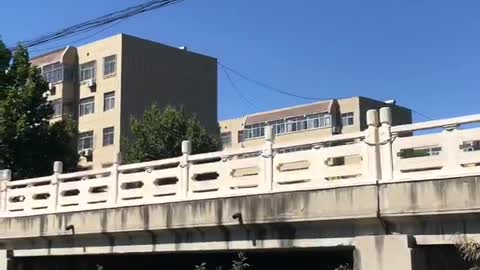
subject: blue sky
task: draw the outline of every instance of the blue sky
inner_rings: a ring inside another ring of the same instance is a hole
[[[253,78],[300,95],[324,98],[337,98],[361,95],[382,100],[396,99],[399,104],[413,109],[433,118],[441,118],[479,113],[480,85],[480,1],[404,0],[397,1],[309,0],[289,1],[267,0],[186,0],[180,4],[129,19],[81,43],[122,32],[176,46],[187,45],[191,50],[217,57],[220,62]],[[77,1],[51,0],[45,1],[27,0],[23,1],[6,1],[1,5],[0,34],[8,45],[31,38],[123,8],[146,1],[142,0],[89,0]],[[240,99],[221,70],[219,68],[219,119],[233,118],[249,113],[309,102],[305,100],[279,95],[232,75],[236,84],[253,106],[247,104]],[[47,48],[68,44],[69,39],[37,48]],[[417,114],[416,121],[425,120]],[[76,40],[82,36],[70,38]]]

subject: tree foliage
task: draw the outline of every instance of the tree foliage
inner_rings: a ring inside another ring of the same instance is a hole
[[[0,168],[12,169],[14,178],[26,178],[47,175],[52,173],[52,165],[55,160],[64,161],[64,168],[68,170],[76,167],[78,160],[75,144],[76,128],[72,120],[59,121],[51,125],[49,120],[54,112],[44,93],[48,91],[48,84],[42,77],[38,69],[31,66],[26,48],[18,47],[14,53],[10,53],[0,40]]]
[[[470,270],[480,270],[480,243],[477,242],[471,239],[466,239],[468,238],[460,239],[462,238],[458,239],[456,243],[456,247],[460,254],[464,260],[465,261],[472,264],[472,267],[468,269]]]
[[[181,144],[183,140],[190,140],[192,145],[192,153],[202,153],[215,151],[220,148],[218,136],[209,134],[202,126],[196,117],[188,113],[183,109],[178,110],[171,106],[161,109],[156,103],[145,110],[143,117],[139,119],[132,117],[130,121],[132,136],[130,140],[124,139],[123,145],[123,151],[125,154],[125,161],[128,163],[148,161],[181,156]]]
[[[237,259],[232,260],[232,264],[230,270],[246,270],[250,268],[250,264],[247,263],[247,258],[244,253],[240,252],[237,255]],[[199,265],[194,265],[194,270],[208,270],[207,265],[207,263],[203,262]],[[216,270],[220,270],[224,269],[220,266],[216,266]]]

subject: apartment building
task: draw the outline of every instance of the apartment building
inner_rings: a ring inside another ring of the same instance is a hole
[[[129,120],[131,116],[141,116],[145,108],[154,102],[162,106],[170,105],[182,106],[188,111],[195,114],[200,121],[210,132],[218,131],[217,112],[217,59],[192,52],[183,47],[177,48],[123,34],[119,34],[114,36],[77,47],[67,47],[31,59],[32,64],[40,68],[44,77],[50,82],[50,94],[48,98],[52,103],[55,112],[52,121],[70,116],[77,121],[79,130],[78,149],[82,156],[80,165],[86,168],[110,167],[115,153],[121,150],[121,138],[130,136]]]
[[[353,97],[344,99],[335,99],[259,113],[249,115],[235,119],[220,121],[220,129],[222,138],[222,142],[224,149],[234,149],[246,147],[255,147],[263,144],[264,140],[265,126],[272,126],[276,142],[290,142],[301,141],[310,138],[331,136],[335,134],[357,132],[367,128],[366,119],[366,112],[370,109],[376,109],[387,106],[392,108],[393,125],[407,124],[412,122],[412,114],[409,109],[396,105],[394,101],[387,102],[383,102],[363,97]]]

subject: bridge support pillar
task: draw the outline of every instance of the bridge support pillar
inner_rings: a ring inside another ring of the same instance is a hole
[[[354,270],[424,270],[422,269],[415,269],[413,265],[413,251],[412,246],[414,243],[413,239],[407,235],[384,235],[382,236],[362,236],[354,238]]]
[[[8,250],[0,250],[0,269],[11,270],[13,270],[13,262],[10,257],[8,253]]]

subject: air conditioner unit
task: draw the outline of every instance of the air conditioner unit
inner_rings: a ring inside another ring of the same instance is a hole
[[[91,162],[93,159],[93,150],[91,149],[85,149],[83,150],[82,150],[78,152],[79,156],[84,157],[85,157],[87,162]]]
[[[95,92],[96,90],[96,83],[94,79],[89,79],[91,80],[87,80],[86,84],[88,88],[89,87],[92,92]]]
[[[85,149],[84,152],[84,156],[87,157],[87,158],[92,156],[93,154],[93,153],[92,149]]]
[[[55,95],[56,93],[56,87],[53,83],[49,83],[48,90],[49,88],[49,95]]]

